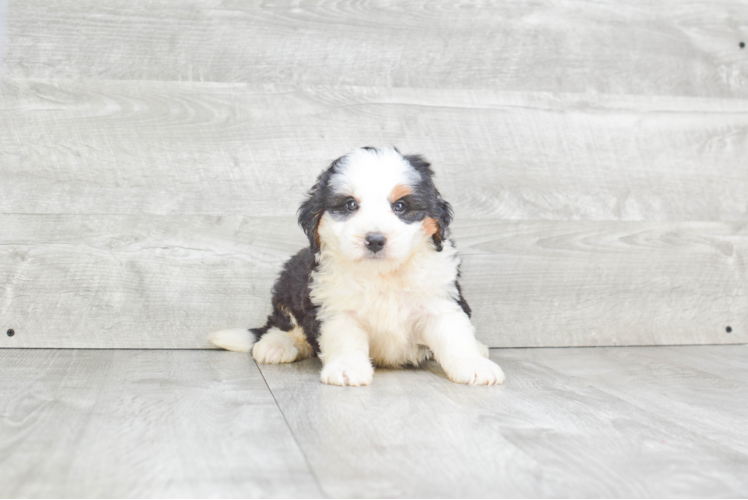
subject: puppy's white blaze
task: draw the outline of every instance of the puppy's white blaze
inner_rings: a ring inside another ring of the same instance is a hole
[[[216,346],[227,350],[239,352],[249,352],[252,348],[255,342],[255,337],[247,328],[237,328],[235,329],[229,329],[213,332],[209,337],[210,342]]]
[[[420,174],[410,166],[409,162],[393,149],[384,148],[377,151],[357,150],[346,156],[338,167],[338,173],[331,179],[330,184],[335,191],[341,193],[353,194],[351,190],[361,194],[368,193],[377,195],[383,193],[388,195],[397,184],[413,185],[421,180]],[[383,199],[375,195],[374,200],[380,199],[385,201],[386,195]]]

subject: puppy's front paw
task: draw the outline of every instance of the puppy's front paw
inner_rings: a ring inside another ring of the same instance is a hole
[[[482,357],[470,357],[468,358],[461,358],[442,365],[450,380],[457,383],[471,385],[488,385],[503,384],[505,380],[505,376],[501,368],[494,362]]]
[[[374,370],[370,362],[368,360],[359,362],[341,361],[335,361],[326,363],[321,373],[321,381],[326,384],[344,386],[358,386],[371,384]]]

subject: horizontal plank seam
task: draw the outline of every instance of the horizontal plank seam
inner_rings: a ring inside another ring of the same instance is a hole
[[[582,219],[556,218],[508,218],[486,217],[458,217],[453,220],[451,225],[458,226],[462,223],[475,221],[505,223],[559,223],[576,224],[611,223],[620,223],[677,224],[706,223],[723,224],[737,224],[748,225],[748,221],[744,219],[629,219],[596,218]],[[210,217],[241,216],[250,219],[278,219],[295,220],[296,216],[288,215],[249,215],[245,212],[208,211],[204,212],[123,212],[112,213],[92,212],[6,212],[0,211],[0,216],[51,217],[57,216],[70,217],[92,217],[96,216],[127,217],[135,218],[140,217]]]
[[[524,349],[585,349],[608,348],[635,348],[678,347],[725,346],[729,345],[744,346],[748,347],[748,343],[736,341],[737,342],[686,344],[626,344],[604,345],[579,345],[575,346],[565,345],[529,346],[504,346],[502,347],[492,346],[487,347],[490,349],[501,350]],[[176,347],[161,347],[157,348],[139,347],[135,348],[129,347],[24,347],[0,346],[0,350],[105,350],[142,351],[216,351],[220,348],[212,348],[198,347],[194,348]]]
[[[467,96],[481,94],[512,96],[539,96],[554,104],[560,102],[551,97],[572,99],[578,97],[592,98],[592,102],[603,102],[606,98],[613,100],[613,105],[625,99],[638,99],[650,104],[667,104],[668,100],[672,102],[681,102],[697,101],[716,102],[725,101],[730,102],[741,101],[748,104],[748,96],[721,96],[681,94],[659,94],[627,92],[623,93],[607,92],[561,91],[551,88],[540,90],[499,90],[495,87],[489,86],[468,87],[458,86],[450,87],[438,86],[378,84],[372,85],[364,85],[329,83],[289,83],[231,82],[219,80],[195,80],[132,78],[101,78],[86,76],[81,78],[37,76],[9,76],[4,79],[10,83],[26,82],[59,85],[84,85],[138,86],[158,88],[167,85],[188,88],[193,87],[221,91],[248,91],[248,95],[261,96],[291,95],[306,92],[329,92],[344,91],[364,93],[373,90],[410,92],[407,97],[420,98],[417,91],[438,92],[451,92]],[[335,107],[356,106],[363,104],[405,105],[409,104],[431,106],[427,103],[377,100],[378,95],[370,95],[370,102],[342,104]],[[448,105],[444,107],[458,107],[468,109],[487,109],[503,107],[518,107],[532,109],[537,107],[500,102],[486,107],[471,105]],[[745,110],[723,110],[727,114],[744,114]],[[611,109],[629,109],[621,106],[611,106]],[[27,108],[3,108],[7,110],[23,110]],[[67,108],[47,108],[53,111]],[[668,112],[669,107],[658,108]]]

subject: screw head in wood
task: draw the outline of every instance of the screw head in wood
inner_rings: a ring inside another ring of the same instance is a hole
[[[6,333],[7,333],[7,336],[12,337],[15,335],[15,331],[12,329],[8,329]]]
[[[740,41],[742,42],[739,43],[739,47],[742,49],[746,48],[745,47],[745,42]]]
[[[732,330],[731,326],[727,326],[726,328],[726,332],[729,333],[733,332],[732,331]]]

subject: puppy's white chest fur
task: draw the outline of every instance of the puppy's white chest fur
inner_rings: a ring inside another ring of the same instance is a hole
[[[366,333],[369,345],[369,355],[377,366],[401,366],[407,364],[417,364],[428,358],[430,351],[423,346],[422,335],[423,329],[428,327],[430,319],[439,314],[434,308],[436,304],[444,304],[444,298],[458,307],[451,298],[457,295],[455,282],[459,264],[455,249],[447,242],[442,252],[424,250],[415,252],[410,260],[394,270],[382,274],[378,269],[368,269],[360,264],[341,266],[341,262],[333,256],[322,254],[319,269],[313,275],[311,293],[313,301],[320,306],[319,319],[323,322],[328,318],[341,314],[348,316]],[[330,263],[335,265],[325,265],[328,258]]]

